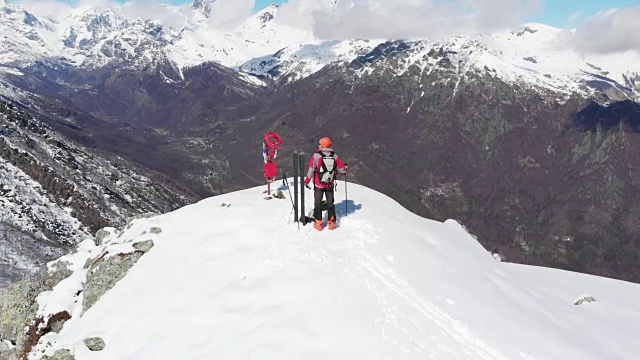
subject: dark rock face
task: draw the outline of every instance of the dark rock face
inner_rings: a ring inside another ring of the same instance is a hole
[[[92,236],[99,229],[112,224],[123,225],[128,217],[147,212],[166,212],[190,203],[195,198],[189,191],[183,191],[160,175],[105,152],[94,152],[62,136],[50,127],[27,113],[25,109],[16,104],[0,101],[0,154],[2,181],[0,192],[0,204],[4,218],[0,226],[0,246],[3,250],[0,277],[0,285],[5,286],[24,277],[46,262],[62,255],[73,245]]]
[[[381,44],[374,48],[370,53],[366,55],[360,56],[353,60],[349,65],[351,69],[357,70],[361,69],[368,65],[375,63],[376,61],[385,59],[402,52],[410,49],[411,45],[404,41],[390,41]]]
[[[0,139],[0,156],[22,170],[40,185],[60,206],[68,206],[92,234],[115,221],[121,226],[129,216],[150,211],[168,211],[177,207],[180,203],[185,204],[192,200],[187,196],[158,184],[150,183],[148,179],[136,173],[135,166],[112,156],[102,157],[58,135],[54,130],[14,105],[6,114],[5,133]],[[59,243],[59,239],[50,239]]]
[[[591,102],[587,107],[580,111],[575,115],[573,120],[576,127],[582,131],[589,131],[594,133],[600,130],[604,132],[620,128],[630,132],[640,132],[640,105],[631,101],[621,101],[605,107],[595,102]]]

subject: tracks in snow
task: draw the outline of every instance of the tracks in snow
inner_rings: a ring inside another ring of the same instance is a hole
[[[380,326],[382,339],[396,346],[403,353],[415,353],[428,354],[437,358],[504,360],[508,358],[491,347],[468,330],[465,323],[455,319],[416,291],[413,286],[395,272],[393,262],[397,261],[392,256],[372,251],[378,243],[382,229],[376,229],[374,225],[366,220],[348,219],[348,223],[340,230],[346,233],[340,240],[319,244],[329,249],[320,249],[317,258],[343,265],[345,274],[368,289],[376,298],[380,306],[382,315],[374,321]],[[336,258],[330,259],[327,252]]]
[[[320,233],[308,227],[303,228],[298,232],[300,237],[293,241],[282,242],[276,241],[268,246],[267,262],[272,266],[282,267],[291,262],[310,262],[329,267],[330,272],[342,274],[351,281],[357,282],[374,295],[380,306],[380,315],[372,320],[380,329],[381,338],[386,342],[398,348],[400,353],[438,359],[493,360],[507,360],[507,357],[487,344],[469,330],[464,322],[454,318],[419,292],[396,272],[394,262],[401,266],[401,259],[396,259],[384,253],[384,247],[379,247],[381,229],[377,229],[370,221],[349,216],[339,229],[332,232],[327,230]],[[298,226],[291,224],[282,230],[282,238],[291,238],[290,232]]]

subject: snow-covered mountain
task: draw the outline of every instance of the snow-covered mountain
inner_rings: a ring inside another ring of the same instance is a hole
[[[416,213],[435,219],[461,218],[483,241],[512,261],[524,261],[633,280],[639,278],[636,251],[619,250],[629,241],[629,249],[637,249],[638,224],[632,218],[640,202],[633,199],[636,175],[635,134],[640,128],[636,103],[627,99],[638,101],[640,81],[640,56],[633,52],[606,55],[578,54],[565,41],[572,32],[537,24],[526,24],[512,31],[461,35],[440,39],[369,39],[321,40],[308,31],[289,26],[292,8],[271,6],[232,26],[215,11],[222,2],[200,1],[180,7],[165,5],[132,10],[136,2],[107,7],[80,7],[47,13],[36,7],[26,9],[3,2],[0,12],[0,94],[40,114],[56,114],[46,124],[88,146],[122,156],[144,168],[151,168],[200,197],[254,185],[263,179],[253,160],[260,157],[256,143],[265,131],[277,131],[287,138],[287,149],[304,148],[328,128],[349,147],[355,180],[389,194]],[[348,3],[325,1],[324,16],[347,9]],[[298,4],[322,4],[318,1],[302,1]],[[389,179],[387,173],[403,174]]]
[[[349,63],[358,57],[367,55],[379,43],[371,40],[350,40],[346,41],[327,41],[316,43],[291,46],[282,49],[275,53],[253,59],[239,66],[240,71],[262,78],[284,79],[288,82],[293,82],[317,72],[325,66],[334,63]]]
[[[379,72],[389,68],[390,63],[394,65],[397,75],[401,75],[411,69],[418,69],[418,77],[444,66],[454,66],[455,70],[451,77],[442,81],[460,81],[472,74],[488,74],[497,77],[510,84],[538,89],[544,93],[561,95],[581,94],[606,102],[610,100],[640,100],[638,81],[640,74],[640,53],[632,52],[608,55],[581,55],[572,50],[560,46],[562,30],[541,24],[527,24],[519,32],[509,31],[480,35],[475,38],[459,36],[443,41],[422,40],[404,41],[326,41],[319,44],[286,48],[272,55],[250,60],[241,66],[240,70],[258,75],[276,77],[285,75],[288,80],[296,80],[314,73],[326,65],[335,62],[352,62],[352,66],[368,74]],[[599,96],[604,91],[608,97]]]
[[[294,81],[314,73],[326,65],[336,62],[364,61],[364,68],[372,72],[372,61],[386,53],[375,50],[389,40],[319,40],[312,33],[278,22],[278,5],[272,5],[253,15],[233,29],[222,29],[213,25],[209,18],[212,6],[210,2],[197,1],[189,6],[177,7],[162,4],[163,10],[175,17],[170,25],[160,20],[143,18],[117,8],[74,8],[65,16],[38,16],[15,5],[5,4],[0,12],[0,65],[23,68],[38,62],[52,62],[58,65],[92,69],[115,64],[143,69],[155,68],[154,63],[170,64],[179,73],[186,68],[212,61],[255,75]],[[478,71],[492,74],[516,86],[531,86],[542,90],[561,94],[580,93],[586,96],[595,96],[602,102],[625,99],[639,100],[640,53],[632,52],[605,55],[579,54],[562,43],[569,31],[540,24],[527,24],[520,29],[473,36],[456,36],[448,40],[434,41],[426,39],[407,41],[397,51],[402,54],[400,73],[414,65],[427,73],[436,66],[427,55],[434,51],[445,55],[458,69],[455,75],[462,77],[469,72]]]
[[[248,60],[274,53],[283,48],[314,42],[312,34],[273,21],[277,17],[278,5],[271,5],[250,17],[241,25],[232,31],[222,31],[211,27],[206,17],[196,14],[191,22],[181,30],[167,50],[170,58],[181,68],[193,66],[208,61],[214,61],[226,66],[237,67]]]
[[[272,22],[279,7],[273,5],[264,9],[250,18],[237,29],[230,31],[222,31],[210,25],[207,14],[208,7],[194,3],[193,8],[162,5],[184,24],[178,28],[167,26],[156,20],[129,16],[125,12],[112,8],[92,8],[78,7],[65,16],[51,16],[39,17],[15,5],[5,3],[0,12],[0,37],[3,41],[0,47],[0,64],[18,67],[24,67],[45,59],[55,59],[63,63],[84,68],[94,68],[113,63],[132,64],[143,67],[167,57],[181,68],[197,65],[209,61],[216,61],[228,66],[238,65],[252,58],[271,53],[288,46],[312,41],[313,37],[308,33]]]
[[[2,325],[7,354],[12,351],[34,360],[57,354],[58,358],[91,359],[194,359],[213,358],[236,359],[350,358],[383,359],[505,359],[629,360],[640,350],[636,334],[640,333],[640,285],[552,269],[509,264],[498,261],[455,221],[437,222],[418,217],[381,193],[349,182],[349,199],[338,200],[339,229],[321,232],[292,223],[289,199],[263,201],[262,187],[217,196],[163,215],[131,221],[124,229],[105,229],[99,246],[88,240],[79,245],[77,251],[49,264],[50,288],[43,289],[36,283],[21,284],[23,289],[41,289],[38,296],[27,300],[31,310]],[[3,311],[10,317],[16,311],[7,300]],[[11,289],[1,294],[11,300]]]

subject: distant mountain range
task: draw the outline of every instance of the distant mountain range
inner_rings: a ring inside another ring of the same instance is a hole
[[[21,181],[23,191],[43,204],[55,203],[61,209],[46,213],[65,230],[52,237],[38,224],[43,214],[12,212],[2,223],[40,241],[52,241],[63,248],[103,226],[145,211],[165,211],[202,198],[262,183],[260,143],[266,131],[277,131],[286,141],[280,156],[282,173],[290,173],[289,155],[295,150],[313,151],[319,137],[332,136],[338,152],[350,163],[351,179],[388,194],[415,213],[439,220],[456,219],[476,234],[485,247],[515,262],[524,262],[640,281],[640,220],[636,180],[640,167],[637,138],[640,127],[640,54],[631,52],[605,55],[581,54],[560,45],[566,30],[531,23],[514,30],[437,39],[375,39],[321,40],[308,31],[289,26],[278,17],[282,8],[271,5],[230,30],[213,25],[214,2],[198,1],[181,7],[162,5],[162,11],[172,15],[170,22],[141,17],[121,7],[72,9],[53,16],[5,3],[0,4],[0,95],[5,105],[7,126],[16,126],[15,116],[37,124],[72,151],[106,164],[107,172],[85,160],[81,165],[51,159],[50,141],[28,126],[1,135],[7,145],[2,171]],[[84,208],[75,196],[53,191],[46,179],[10,152],[20,149],[31,159],[56,169],[57,176],[80,187],[96,187],[85,195],[93,216],[63,210],[66,203]],[[73,165],[99,177],[82,184]],[[16,140],[16,134],[45,143],[34,149]],[[5,202],[5,209],[17,209],[15,202]]]

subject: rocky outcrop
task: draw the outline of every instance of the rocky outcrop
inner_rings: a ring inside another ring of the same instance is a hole
[[[580,298],[574,302],[574,305],[580,305],[597,301],[594,297],[590,296],[585,296],[581,298]]]
[[[100,298],[104,294],[126,275],[127,271],[139,260],[144,253],[142,252],[137,252],[126,254],[119,254],[103,259],[106,254],[93,261],[89,269],[84,289],[83,304],[83,312],[85,312],[95,304]]]
[[[112,233],[108,230],[106,228],[102,228],[96,232],[95,239],[96,245],[102,245],[104,240],[105,239],[112,235]]]
[[[84,313],[97,303],[102,296],[119,282],[144,254],[153,249],[154,241],[145,237],[154,237],[161,233],[162,229],[156,226],[150,226],[145,230],[136,234],[133,239],[114,228],[105,228],[98,231],[101,244],[97,246],[90,238],[77,245],[73,253],[48,266],[49,270],[42,270],[22,281],[0,292],[0,359],[26,358],[33,350],[52,352],[51,344],[40,340],[49,333],[57,333],[63,330],[65,322],[71,318],[71,314]],[[45,296],[65,300],[69,307],[64,310],[49,314],[43,314],[37,300],[44,292],[48,292]],[[103,338],[86,338],[85,343],[92,351],[101,351],[105,346]],[[65,350],[60,350],[51,359],[65,359],[72,354]],[[126,229],[133,227],[139,219],[133,219]],[[65,281],[62,285],[54,288],[58,283]]]
[[[1,340],[3,341],[0,341],[0,360],[19,360],[17,354],[15,350],[15,346],[10,342],[5,340]]]
[[[41,358],[43,360],[75,360],[75,358],[71,351],[67,349],[60,349],[55,352],[52,356],[46,356],[46,355]]]
[[[147,241],[138,242],[133,245],[133,247],[137,250],[141,252],[146,253],[151,250],[154,246],[154,244],[153,240],[145,240]]]
[[[36,329],[43,321],[47,322],[46,326],[58,330],[65,316],[58,316],[57,318],[43,319],[37,317],[38,305],[35,298],[42,292],[52,290],[55,285],[72,274],[65,263],[58,262],[50,272],[46,269],[41,270],[24,280],[0,291],[0,332],[1,340],[15,344],[15,348],[7,351],[14,354],[22,354],[34,344],[34,336],[40,337],[44,334],[30,333],[24,329],[35,329],[33,325],[37,324]]]
[[[105,346],[105,343],[103,339],[99,337],[90,337],[92,338],[87,338],[83,341],[89,350],[94,351],[100,351],[104,350]]]

